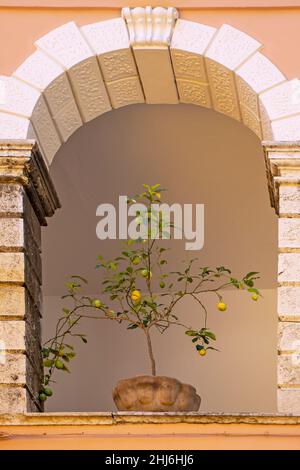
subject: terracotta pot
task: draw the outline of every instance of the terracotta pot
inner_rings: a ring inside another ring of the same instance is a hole
[[[113,399],[119,411],[141,411],[164,412],[198,411],[202,399],[197,395],[196,390],[193,386],[182,383],[176,379],[162,376],[149,376],[148,375],[119,380],[113,391]]]

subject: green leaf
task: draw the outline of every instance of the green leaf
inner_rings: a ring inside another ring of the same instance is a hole
[[[249,272],[249,274],[248,272],[244,278],[245,279],[247,279],[254,276],[255,275],[259,274],[259,272]]]
[[[259,290],[255,288],[250,288],[249,287],[248,292],[255,293],[255,294],[260,295]]]
[[[221,272],[226,272],[230,274],[231,274],[231,271],[223,266],[219,267],[216,268],[218,272],[223,273]]]
[[[72,274],[71,279],[78,279],[85,283],[86,284],[88,284],[88,281],[86,279],[79,275],[73,275]]]
[[[135,329],[139,327],[139,325],[135,323],[130,324],[127,328],[127,329],[133,330],[131,329]]]
[[[193,330],[186,330],[185,333],[186,335],[191,336],[199,336],[199,333],[197,331]]]
[[[209,331],[206,331],[205,334],[205,336],[215,341],[216,339],[216,337],[214,333]]]

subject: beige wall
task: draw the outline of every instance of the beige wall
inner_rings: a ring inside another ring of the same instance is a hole
[[[118,241],[102,242],[96,239],[95,230],[97,219],[95,215],[97,205],[102,202],[116,202],[119,194],[134,194],[143,182],[158,182],[169,189],[167,201],[205,203],[205,248],[197,254],[202,265],[228,265],[239,275],[251,270],[259,270],[262,276],[260,286],[265,294],[263,300],[256,304],[243,293],[232,291],[225,296],[230,308],[223,314],[215,309],[215,299],[208,299],[211,315],[209,326],[215,329],[221,353],[211,353],[203,360],[196,354],[190,342],[181,330],[173,330],[164,337],[155,335],[154,346],[158,359],[158,373],[176,377],[195,385],[203,399],[202,412],[237,412],[241,411],[274,412],[276,407],[276,244],[277,217],[270,206],[261,147],[256,136],[239,123],[213,111],[189,105],[165,106],[136,105],[107,113],[77,131],[58,153],[51,167],[51,172],[63,205],[43,233],[44,271],[44,334],[50,334],[60,310],[57,298],[64,293],[63,284],[68,275],[80,273],[91,280],[89,293],[98,293],[99,272],[94,270],[96,255],[102,253],[108,257],[116,255],[119,245]],[[61,374],[55,387],[55,395],[49,402],[48,410],[73,410],[100,411],[114,409],[110,391],[119,378],[148,372],[148,362],[145,352],[144,338],[137,332],[128,332],[111,322],[88,323],[81,328],[89,337],[89,345],[79,345],[80,356],[72,364],[72,375]],[[174,270],[187,254],[181,241],[173,241],[170,270]],[[187,322],[197,325],[199,316],[196,307],[186,303],[179,312]]]

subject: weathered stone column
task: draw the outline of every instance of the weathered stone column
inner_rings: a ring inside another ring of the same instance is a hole
[[[278,238],[279,255],[278,262],[278,313],[279,317],[278,334],[278,412],[300,414],[300,142],[271,143],[265,142],[264,145],[271,201],[279,217]]]
[[[0,141],[0,413],[22,413],[28,411],[42,411],[42,406],[38,399],[38,394],[43,373],[41,354],[41,330],[40,326],[41,308],[41,225],[46,225],[46,217],[52,216],[59,205],[57,196],[48,174],[48,170],[34,141]]]

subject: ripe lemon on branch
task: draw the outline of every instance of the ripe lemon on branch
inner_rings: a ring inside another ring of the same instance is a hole
[[[131,293],[131,300],[136,303],[140,301],[141,299],[141,294],[139,290],[133,290]]]

